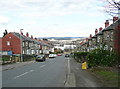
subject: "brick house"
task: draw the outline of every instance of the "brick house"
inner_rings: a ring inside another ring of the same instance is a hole
[[[101,47],[103,43],[103,36],[102,27],[99,28],[99,33],[96,34],[97,38],[97,47]]]
[[[107,19],[105,23],[105,27],[102,31],[103,35],[103,44],[105,44],[106,49],[108,49],[112,51],[114,48],[114,37],[115,37],[117,36],[113,33],[115,33],[115,28],[116,30],[115,26],[116,22],[118,19],[118,17],[113,17],[113,24],[109,25],[109,21]]]
[[[3,37],[2,40],[2,51],[12,51],[14,55],[15,54],[21,54],[21,48],[20,43],[20,39],[12,33],[9,33]]]
[[[103,44],[104,44],[106,49],[114,50],[113,49],[113,32],[114,28],[113,30],[113,24],[111,25],[104,29],[103,29],[102,33],[103,31]]]
[[[94,33],[96,34],[91,38],[92,39],[91,43],[92,47],[91,45],[92,49],[95,49],[97,46],[97,36],[95,35],[98,33]],[[96,30],[97,30],[97,29],[96,28]]]
[[[34,54],[39,54],[38,50],[40,50],[40,46],[38,45],[42,44],[34,39],[31,39],[28,34],[27,32],[25,37],[25,35],[14,32],[11,32],[9,33],[2,38],[2,51],[12,51],[14,55],[15,54],[22,54],[20,53],[29,55]]]

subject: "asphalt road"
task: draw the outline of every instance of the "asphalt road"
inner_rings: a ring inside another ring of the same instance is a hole
[[[2,87],[64,87],[64,83],[66,79],[66,74],[67,68],[66,70],[67,66],[66,68],[67,64],[67,61],[64,56],[56,56],[58,57],[49,59],[44,62],[36,62],[29,64],[25,66],[21,66],[10,70],[3,71],[2,74]]]

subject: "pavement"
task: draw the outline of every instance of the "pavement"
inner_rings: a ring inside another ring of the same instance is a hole
[[[70,58],[68,64],[68,70],[67,77],[67,81],[65,85],[67,87],[103,87],[102,83],[98,81],[98,79],[89,72],[86,70],[82,70],[82,64],[75,61],[74,59]]]
[[[0,66],[0,72],[3,71],[11,69],[18,67],[27,65],[28,64],[36,62],[34,61],[27,61],[25,62],[19,62],[11,64],[1,65]]]

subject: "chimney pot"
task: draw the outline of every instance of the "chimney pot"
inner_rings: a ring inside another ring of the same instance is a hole
[[[88,38],[86,38],[86,41],[88,41]]]
[[[101,26],[99,29],[99,32],[102,31],[103,28]]]
[[[109,26],[109,20],[106,20],[105,24],[105,28]]]
[[[24,29],[20,29],[21,36],[22,34],[23,36],[23,34],[22,30]]]
[[[29,37],[28,31],[26,34],[27,37]]]
[[[118,21],[118,17],[113,17],[113,24],[117,19]]]
[[[31,39],[33,39],[33,36],[31,34]]]
[[[92,34],[90,34],[90,38],[92,38]]]
[[[34,39],[37,40],[36,36]]]
[[[97,28],[95,31],[95,34],[99,33],[98,32]]]

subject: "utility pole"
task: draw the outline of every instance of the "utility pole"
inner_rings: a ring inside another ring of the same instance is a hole
[[[22,50],[22,40],[21,33],[23,29],[20,29],[20,41],[21,53],[21,62],[23,62]]]

